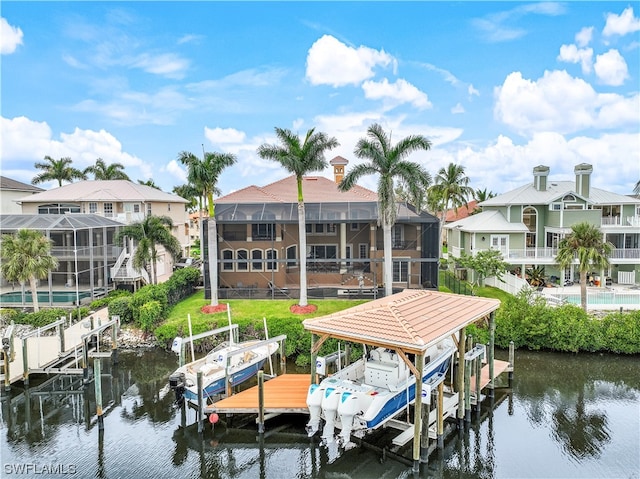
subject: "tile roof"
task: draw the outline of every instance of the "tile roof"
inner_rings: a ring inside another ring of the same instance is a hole
[[[129,201],[152,202],[185,203],[188,201],[176,195],[164,192],[155,188],[125,180],[91,180],[72,183],[21,198],[17,201],[24,203],[62,202],[99,201]]]
[[[363,187],[356,185],[350,190],[346,192],[339,191],[334,181],[322,176],[304,176],[303,181],[303,195],[305,203],[377,202],[377,193]],[[295,175],[291,175],[283,179],[262,187],[253,185],[234,192],[216,199],[216,204],[223,203],[297,203],[297,184]]]
[[[339,339],[402,350],[417,353],[426,351],[428,347],[464,327],[486,317],[500,306],[500,301],[496,299],[460,295],[424,290],[407,289],[399,293],[319,318],[307,319],[303,321],[304,328],[315,334],[322,335],[326,334]]]
[[[39,192],[44,191],[42,188],[29,184],[24,183],[4,176],[0,176],[0,190],[4,190],[24,192]]]
[[[447,211],[445,219],[445,222],[451,222],[459,220],[468,217],[472,212],[476,210],[478,204],[479,203],[475,200],[467,202],[467,204],[457,208],[457,211],[455,208]]]

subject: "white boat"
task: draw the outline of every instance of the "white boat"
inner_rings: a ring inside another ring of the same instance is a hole
[[[202,371],[202,381],[203,397],[205,401],[209,398],[226,392],[228,385],[236,386],[255,376],[265,363],[279,348],[278,337],[271,340],[251,340],[239,342],[234,338],[233,329],[237,330],[237,325],[231,325],[217,330],[191,337],[186,339],[193,345],[193,340],[224,331],[229,331],[229,340],[221,343],[208,353],[205,357],[195,360],[192,346],[192,361],[179,367],[169,378],[169,387],[175,391],[177,403],[184,399],[196,403],[198,399],[198,390],[197,379],[198,373]],[[179,337],[174,339],[172,350],[179,354],[183,354],[185,340]]]
[[[322,435],[323,440],[330,442],[335,439],[335,428],[340,429],[337,440],[344,444],[349,442],[352,432],[362,434],[379,427],[397,415],[415,400],[415,377],[402,358],[394,351],[379,347],[369,351],[365,357],[327,377],[318,384],[311,384],[307,397],[310,419],[307,425],[307,431],[310,437],[319,431],[321,420],[325,420]],[[449,367],[455,348],[451,339],[446,339],[426,351],[422,382],[426,383],[436,375],[444,375]]]

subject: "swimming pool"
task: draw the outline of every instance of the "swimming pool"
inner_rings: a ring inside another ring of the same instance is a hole
[[[587,309],[617,309],[621,307],[627,309],[640,309],[640,291],[609,291],[597,292],[587,291]],[[581,305],[581,299],[580,294],[572,293],[555,293],[550,295],[560,301],[565,301],[572,304]]]
[[[81,291],[76,295],[76,291],[52,291],[52,303],[72,303],[76,301],[77,297],[81,300],[86,297],[90,297],[90,292],[86,291]],[[0,303],[7,304],[22,304],[22,292],[18,291],[14,291],[0,294]],[[49,303],[49,291],[37,291],[38,303]],[[32,304],[32,295],[30,291],[25,291],[24,297],[25,299],[25,304]]]

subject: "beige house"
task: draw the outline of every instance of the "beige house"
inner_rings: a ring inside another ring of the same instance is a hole
[[[303,177],[303,194],[305,203],[306,251],[299,252],[297,185],[294,175],[265,186],[252,185],[217,199],[216,210],[218,258],[220,294],[250,294],[264,292],[297,295],[300,281],[299,261],[302,253],[306,256],[309,295],[321,297],[340,296],[378,295],[383,283],[383,230],[378,224],[378,193],[356,185],[347,192],[338,191],[338,183],[342,178],[347,160],[337,156],[330,162],[334,170],[334,180],[318,176]],[[398,290],[408,288],[437,288],[439,224],[437,218],[424,212],[417,212],[409,205],[398,202],[397,221],[392,231],[393,251],[393,287]],[[209,287],[205,227],[205,276],[205,289]]]
[[[173,223],[172,233],[178,239],[184,251],[188,251],[190,243],[189,234],[189,219],[185,208],[186,200],[178,196],[144,185],[125,180],[96,180],[76,182],[28,196],[24,196],[15,201],[21,205],[23,215],[62,215],[87,214],[99,216],[126,225],[141,221],[149,215],[170,217]],[[145,271],[135,270],[128,261],[134,254],[136,245],[128,240],[110,272],[110,279],[116,283],[127,284],[138,287],[150,281]],[[160,247],[156,269],[159,281],[167,280],[173,269],[173,259]]]
[[[20,214],[22,211],[21,205],[16,202],[26,195],[35,194],[44,191],[43,189],[33,185],[24,183],[13,179],[2,176],[0,176],[0,214]]]

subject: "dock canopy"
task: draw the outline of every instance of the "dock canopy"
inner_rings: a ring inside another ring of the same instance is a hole
[[[304,328],[314,334],[352,342],[363,343],[422,355],[430,346],[455,333],[467,326],[487,317],[500,306],[500,300],[424,290],[407,289],[399,293],[363,304],[326,316],[303,320]]]

